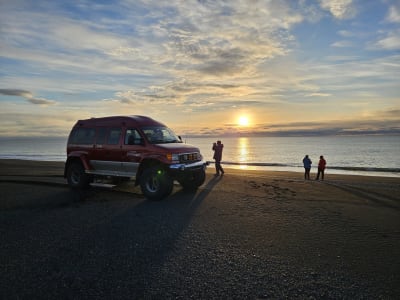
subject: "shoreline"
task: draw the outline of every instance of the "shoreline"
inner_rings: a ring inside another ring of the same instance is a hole
[[[386,171],[378,171],[359,168],[334,167],[330,168],[328,166],[325,171],[325,175],[329,174],[342,175],[362,176],[375,177],[381,177],[400,178],[400,172]],[[225,163],[221,162],[222,166],[225,168],[238,170],[261,171],[272,171],[283,172],[304,173],[303,167],[285,166],[279,166],[278,163],[275,167],[273,164],[268,165],[256,164]],[[317,174],[317,167],[313,167],[311,170],[311,174]],[[210,162],[210,166],[211,168],[214,162]]]

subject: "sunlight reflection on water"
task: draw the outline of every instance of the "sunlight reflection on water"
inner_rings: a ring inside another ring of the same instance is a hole
[[[239,162],[247,162],[249,161],[248,154],[249,153],[248,148],[249,139],[245,137],[242,137],[238,139],[238,145],[237,147],[238,153],[237,157],[239,158]],[[243,167],[242,165],[241,167]]]

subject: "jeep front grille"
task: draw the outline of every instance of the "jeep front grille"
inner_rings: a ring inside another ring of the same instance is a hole
[[[194,153],[190,153],[180,154],[179,157],[179,162],[182,163],[186,163],[193,162],[201,160],[201,158],[200,153],[196,152],[192,152]]]

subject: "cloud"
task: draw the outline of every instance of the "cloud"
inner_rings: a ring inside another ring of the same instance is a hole
[[[397,112],[393,110],[381,114],[377,113],[377,118],[358,120],[333,120],[322,122],[302,122],[280,123],[271,123],[259,124],[254,128],[240,128],[235,124],[224,124],[224,127],[213,129],[206,127],[202,128],[197,131],[192,130],[184,133],[193,136],[215,135],[222,136],[238,135],[257,136],[319,136],[356,135],[368,135],[389,134],[400,135],[399,117],[386,119],[376,119],[382,117],[387,113],[391,114]]]
[[[69,112],[65,112],[61,115],[55,111],[41,110],[36,111],[14,112],[10,113],[10,110],[0,112],[0,136],[27,136],[32,137],[41,136],[45,137],[52,136],[62,136],[67,138],[69,132],[76,121],[76,114],[72,114]]]
[[[27,101],[33,104],[46,105],[51,105],[55,104],[55,101],[51,100],[49,100],[42,98],[27,98]]]
[[[352,47],[354,45],[352,41],[344,40],[340,41],[338,41],[333,43],[333,44],[330,45],[333,47],[341,48]]]
[[[342,61],[346,61],[351,62],[356,60],[360,60],[361,58],[361,56],[341,55],[343,56],[337,55],[333,55],[335,56],[326,56],[326,59],[329,61],[338,61],[336,62]]]
[[[400,121],[400,108],[390,108],[385,110],[377,112],[377,116],[382,118],[385,119],[397,120]],[[400,127],[400,122],[399,125]]]
[[[332,96],[331,94],[327,93],[312,93],[305,96],[312,97],[328,97]]]
[[[358,91],[368,92],[372,91],[376,92],[384,90],[387,94],[389,90],[398,95],[398,74],[400,70],[399,55],[394,55],[385,57],[372,59],[359,58],[352,61],[343,59],[332,62],[331,57],[327,57],[328,61],[324,63],[320,61],[317,63],[310,63],[304,66],[305,72],[303,72],[303,84],[308,83],[316,88],[310,91],[314,93],[322,90],[333,95],[346,95],[346,97],[352,97],[354,92]]]
[[[0,94],[4,95],[13,96],[17,96],[26,98],[30,98],[33,97],[31,92],[25,90],[13,89],[0,89]]]
[[[347,30],[342,30],[338,31],[338,33],[339,35],[347,38],[352,37],[356,36],[354,35],[356,34],[352,32]]]
[[[371,122],[362,124],[354,123],[347,126],[327,123],[321,125],[310,123],[308,128],[297,128],[293,126],[292,128],[288,128],[279,124],[258,131],[254,131],[250,129],[237,128],[233,127],[229,127],[214,129],[210,129],[188,130],[182,134],[186,137],[194,137],[198,136],[203,137],[220,136],[245,136],[258,137],[275,136],[279,137],[286,136],[290,137],[319,136],[368,135],[400,135],[400,128],[393,122],[391,122],[384,124],[377,122]]]
[[[196,80],[203,80],[207,77],[218,77],[229,78],[240,75],[244,77],[259,71],[258,67],[268,60],[288,53],[287,47],[294,40],[289,33],[290,28],[301,21],[302,17],[283,3],[277,4],[272,2],[268,3],[255,1],[251,7],[239,1],[233,1],[228,4],[219,1],[195,3],[187,1],[176,4],[178,18],[163,19],[156,27],[158,34],[162,34],[165,39],[164,47],[168,50],[156,61],[162,62],[163,66],[171,66],[171,74],[178,72],[196,73]],[[170,10],[174,5],[166,7]]]
[[[400,4],[397,4],[397,6],[395,5],[393,5],[389,7],[389,11],[387,17],[386,16],[386,21],[394,23],[400,23]]]
[[[0,12],[0,23],[2,39],[0,54],[2,63],[2,87],[23,87],[24,90],[2,89],[0,95],[23,97],[28,102],[21,105],[30,108],[56,104],[49,98],[56,97],[60,100],[54,110],[75,107],[77,116],[86,112],[89,116],[131,112],[167,116],[176,124],[189,115],[199,123],[210,116],[207,112],[224,115],[237,109],[263,112],[265,118],[294,121],[309,117],[320,118],[350,114],[348,107],[354,112],[361,103],[368,111],[380,101],[390,107],[398,94],[399,56],[390,51],[365,51],[364,46],[371,45],[367,50],[400,50],[398,28],[399,6],[384,1],[363,6],[358,18],[351,22],[341,22],[358,15],[356,3],[361,6],[362,2],[346,0],[252,1],[202,1],[193,0],[145,1],[124,0],[95,4],[84,1],[66,6],[58,1],[40,1],[33,6],[28,0],[20,0],[8,3]],[[388,8],[384,22],[369,24],[367,18],[376,5]],[[337,112],[332,108],[337,103]],[[327,44],[334,48],[326,49]]]
[[[155,81],[161,82],[174,81],[183,77],[195,83],[218,79],[236,79],[245,80],[262,73],[262,66],[267,61],[287,54],[293,39],[288,30],[302,21],[303,17],[286,3],[255,1],[251,7],[241,1],[222,2],[172,1],[167,2],[153,1],[137,4],[122,1],[123,10],[119,12],[119,19],[114,21],[106,11],[113,12],[117,10],[114,4],[91,7],[91,15],[83,22],[78,22],[56,4],[43,3],[37,8],[32,7],[30,11],[16,10],[11,14],[1,14],[4,39],[8,41],[3,47],[2,57],[23,62],[27,71],[34,72],[39,65],[42,72],[52,72],[56,69],[62,75],[63,81],[72,83],[65,86],[71,90],[84,90],[84,85],[76,80],[77,76],[87,78],[98,77],[93,81],[100,84],[95,86],[86,80],[87,90],[122,90],[124,87],[111,85],[108,78],[102,79],[101,75],[118,77],[129,75],[138,95],[143,96],[141,90],[146,89]],[[124,79],[127,90],[131,83]],[[76,7],[78,11],[85,8],[80,5]],[[149,95],[146,99],[154,99],[154,95]],[[117,77],[114,84],[121,84]],[[124,98],[125,103],[134,100]],[[181,97],[174,93],[173,97]],[[166,99],[164,95],[159,99]]]
[[[46,105],[52,105],[56,103],[55,101],[42,98],[34,98],[32,93],[28,91],[24,90],[14,89],[0,89],[0,94],[10,96],[17,96],[25,98],[27,101],[33,104]]]
[[[400,30],[396,30],[398,31],[392,31],[387,34],[386,37],[383,38],[376,42],[375,47],[376,45],[376,48],[388,50],[399,50],[400,48]]]
[[[159,87],[154,87],[154,86],[146,89],[136,90],[131,90],[116,92],[114,99],[105,99],[105,101],[119,102],[123,104],[132,104],[145,106],[153,104],[161,105],[166,104],[173,104],[175,105],[182,102],[183,100],[182,98],[177,96],[175,93],[171,92],[171,86]]]
[[[322,8],[329,11],[335,18],[342,19],[348,19],[353,17],[356,15],[356,11],[352,0],[320,0],[320,4]]]

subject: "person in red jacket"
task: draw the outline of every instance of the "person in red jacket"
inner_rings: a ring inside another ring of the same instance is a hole
[[[222,141],[217,141],[217,143],[213,143],[213,145],[212,149],[214,152],[213,158],[215,161],[215,166],[216,172],[215,176],[219,176],[221,171],[221,175],[225,174],[224,173],[224,171],[222,167],[221,168],[222,153],[224,145],[220,142]]]
[[[318,171],[317,175],[316,180],[319,180],[320,173],[321,175],[321,180],[324,180],[324,171],[326,167],[326,161],[322,155],[321,154],[320,159],[318,165]]]

